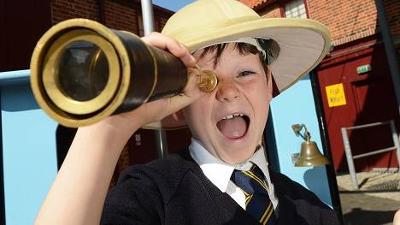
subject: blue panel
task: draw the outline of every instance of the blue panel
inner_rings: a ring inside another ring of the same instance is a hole
[[[291,157],[293,153],[299,153],[301,144],[304,139],[295,135],[291,127],[293,124],[302,123],[306,125],[312,137],[311,140],[316,142],[319,149],[323,152],[321,148],[321,139],[312,90],[311,84],[308,76],[303,79],[274,99],[271,105],[271,112],[277,151],[278,168],[280,168],[280,172],[288,176],[292,179],[306,187],[315,193],[321,200],[332,206],[327,175],[325,167],[294,167]]]
[[[51,184],[55,177],[57,169],[55,134],[57,124],[49,119],[42,110],[39,109],[34,100],[28,82],[11,85],[6,85],[1,88],[1,95],[3,147],[4,184],[5,196],[6,225],[30,225],[32,224],[42,202],[48,191]]]
[[[21,83],[27,83],[29,79],[30,73],[30,71],[28,70],[17,70],[19,71],[14,71],[0,72],[0,86],[4,86],[9,85]]]

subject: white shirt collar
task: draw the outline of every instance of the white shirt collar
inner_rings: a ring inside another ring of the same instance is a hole
[[[260,147],[260,149],[258,149],[250,159],[249,161],[250,161],[259,167],[263,173],[265,177],[269,177],[268,167],[268,163],[266,159],[265,152],[263,147]]]
[[[234,169],[244,170],[248,170],[251,166],[251,162],[257,165],[266,176],[268,176],[268,164],[265,157],[264,153],[264,149],[261,147],[248,161],[238,165],[232,165],[225,162],[215,157],[210,153],[201,145],[199,141],[192,137],[191,142],[189,147],[190,155],[196,162],[200,167],[207,178],[216,186],[223,192],[226,192],[232,173]]]
[[[192,138],[191,145],[190,143],[189,149],[191,156],[196,162],[200,167],[207,178],[223,192],[226,192],[229,180],[234,169],[234,166],[228,164],[216,158],[205,149],[196,139]]]

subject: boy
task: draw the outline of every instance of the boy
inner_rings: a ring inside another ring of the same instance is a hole
[[[37,224],[100,224],[130,224],[298,224],[338,224],[335,213],[313,194],[284,176],[269,170],[261,141],[268,114],[269,103],[273,97],[290,86],[302,75],[308,72],[322,59],[329,49],[329,35],[325,27],[314,21],[290,19],[262,19],[252,10],[235,0],[201,0],[193,3],[178,12],[169,20],[161,34],[155,33],[143,38],[146,43],[167,50],[179,58],[189,69],[189,80],[183,95],[144,104],[134,111],[110,117],[94,125],[79,129],[56,180],[37,218]],[[151,122],[158,121],[172,113],[176,120],[187,124],[193,134],[192,142],[186,151],[169,159],[156,161],[149,164],[129,168],[105,200],[108,185],[120,153],[125,143],[136,130]],[[197,89],[196,68],[197,64],[200,68],[214,71],[220,82],[212,93],[202,93]]]

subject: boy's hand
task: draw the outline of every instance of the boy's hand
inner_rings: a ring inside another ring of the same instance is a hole
[[[197,86],[197,78],[194,73],[198,70],[188,70],[193,72],[188,74],[188,82],[184,90],[183,94],[150,102],[142,105],[135,110],[111,116],[100,122],[101,123],[105,122],[113,127],[118,132],[127,132],[131,134],[136,130],[152,122],[159,121],[165,117],[180,110],[190,104],[202,95],[202,93]],[[142,38],[145,43],[152,46],[165,50],[169,52],[181,60],[189,69],[194,68],[196,64],[196,60],[190,53],[187,48],[173,39],[158,33],[151,33],[151,34]]]

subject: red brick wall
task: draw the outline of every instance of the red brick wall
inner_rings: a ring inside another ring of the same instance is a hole
[[[39,1],[35,0],[13,1],[0,1],[0,72],[14,70],[28,69],[32,52],[36,43],[46,30],[48,30],[51,25],[50,20],[50,0],[43,0]]]
[[[399,0],[384,0],[385,7],[387,20],[391,29],[391,32],[393,36],[398,36],[396,37],[400,38],[400,4]]]
[[[253,8],[258,6],[259,5],[260,5],[268,1],[269,0],[238,0],[241,2]]]
[[[310,18],[317,20],[328,26],[331,32],[334,45],[340,45],[369,36],[376,34],[378,29],[377,12],[375,0],[338,0],[334,1],[328,0],[305,0]],[[387,18],[393,37],[395,40],[400,38],[400,5],[398,0],[384,0]],[[242,2],[252,7],[262,4],[265,5],[257,10],[259,14],[265,17],[280,17],[280,10],[278,4],[265,4],[266,0],[239,0]]]
[[[259,14],[263,16],[263,17],[272,18],[278,18],[282,17],[281,13],[281,9],[279,4],[275,3],[276,4],[271,5],[267,8],[266,8],[259,10]]]
[[[165,25],[169,18],[172,14],[167,13],[169,12],[162,11],[158,11],[158,13],[154,15],[155,19],[155,27],[154,29],[160,32]]]
[[[138,6],[136,7],[128,7],[115,2],[109,1],[105,1],[105,5],[104,9],[105,13],[105,22],[104,20],[105,25],[111,28],[120,30],[124,30],[132,32],[137,34],[138,32],[137,17],[138,11],[142,10]]]
[[[52,23],[55,24],[61,21],[74,18],[85,18],[94,20],[98,20],[99,16],[99,7],[96,0],[53,0],[51,3]]]
[[[53,0],[51,4],[52,23],[55,24],[61,21],[73,18],[85,18],[99,21],[110,28],[129,31],[134,33],[139,34],[138,17],[141,17],[141,10],[140,3],[126,0],[102,0],[104,1],[96,0]],[[156,31],[160,31],[168,18],[172,15],[172,12],[158,7],[154,7],[155,23],[154,28]],[[100,6],[101,1],[103,5]]]
[[[377,19],[377,14],[374,0],[338,0],[334,1],[324,0],[309,0],[307,3],[310,18],[317,20],[328,26],[331,32],[333,41],[335,45],[338,45],[372,35],[376,33]]]

